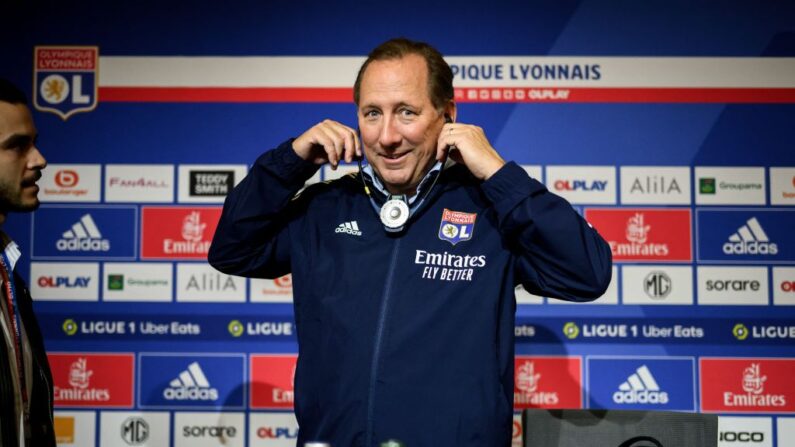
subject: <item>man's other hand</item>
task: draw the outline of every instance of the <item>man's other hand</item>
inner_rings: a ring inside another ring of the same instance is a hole
[[[362,157],[362,151],[359,139],[356,131],[348,126],[332,120],[327,119],[312,127],[293,141],[292,146],[297,155],[303,159],[319,165],[329,162],[334,170],[342,160],[350,164],[356,157]]]

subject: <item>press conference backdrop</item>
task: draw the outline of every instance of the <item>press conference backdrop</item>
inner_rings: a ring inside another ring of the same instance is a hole
[[[260,153],[327,117],[355,126],[351,87],[359,65],[370,48],[390,37],[404,35],[438,45],[453,68],[460,121],[480,125],[503,156],[522,165],[553,192],[567,198],[610,243],[616,263],[609,291],[593,304],[574,305],[517,291],[515,385],[516,445],[523,408],[607,408],[719,413],[721,446],[795,446],[795,350],[795,105],[795,6],[790,2],[725,2],[721,3],[593,1],[384,5],[193,2],[176,8],[161,2],[81,2],[80,7],[46,0],[13,5],[2,31],[2,72],[30,93],[41,146],[50,163],[40,183],[43,206],[33,215],[12,215],[5,228],[23,248],[22,274],[28,278],[54,371],[57,432],[61,446],[293,446],[298,428],[291,411],[297,346],[291,303],[291,278],[252,280],[218,274],[205,261],[224,197]],[[324,169],[311,181],[329,180],[351,170],[351,166],[335,171]]]

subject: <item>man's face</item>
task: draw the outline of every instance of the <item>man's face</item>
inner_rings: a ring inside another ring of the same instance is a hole
[[[444,123],[444,112],[435,108],[429,95],[427,63],[420,55],[410,54],[400,59],[374,61],[369,64],[361,80],[358,118],[362,141],[367,159],[391,193],[413,194],[417,186],[435,158],[438,137]],[[450,103],[448,113],[455,114],[454,105]]]
[[[25,105],[0,102],[0,214],[4,215],[10,211],[30,211],[36,209],[39,204],[37,196],[39,189],[35,183],[41,176],[41,171],[46,165],[46,161],[35,145],[37,134],[29,109]]]

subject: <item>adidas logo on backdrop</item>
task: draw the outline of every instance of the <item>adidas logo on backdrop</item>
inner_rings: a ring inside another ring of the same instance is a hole
[[[627,381],[621,384],[618,391],[613,394],[613,402],[620,404],[631,404],[635,403],[648,404],[665,404],[669,402],[668,392],[661,391],[657,382],[646,365],[642,365],[633,374],[628,377]]]
[[[181,372],[178,377],[171,381],[163,393],[164,397],[169,400],[215,401],[219,398],[218,390],[212,387],[207,379],[198,362],[194,362],[189,365],[187,369]]]
[[[729,241],[723,244],[723,252],[728,255],[757,254],[774,255],[778,253],[778,249],[777,244],[770,242],[768,236],[756,218],[752,217],[733,234],[729,237]]]
[[[84,214],[80,220],[72,225],[71,229],[64,232],[61,239],[56,242],[56,248],[60,251],[110,251],[110,240],[102,238],[102,235],[95,223],[90,214]]]
[[[346,222],[342,223],[335,229],[335,233],[346,233],[355,236],[362,236],[362,232],[359,229],[357,221]]]

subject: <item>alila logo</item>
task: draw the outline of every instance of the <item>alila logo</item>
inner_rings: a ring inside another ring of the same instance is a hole
[[[634,403],[647,404],[664,404],[668,403],[669,399],[668,393],[661,390],[657,382],[646,365],[643,365],[637,369],[635,373],[631,374],[626,381],[619,386],[619,390],[613,394],[613,402],[620,404],[630,404]]]
[[[752,217],[733,234],[729,237],[729,241],[723,244],[723,252],[728,255],[737,255],[748,254],[755,255],[759,254],[768,255],[774,255],[778,253],[778,248],[776,243],[770,242],[766,233],[756,218]]]
[[[560,401],[557,392],[548,392],[538,391],[539,382],[542,374],[535,372],[533,361],[526,361],[519,366],[516,371],[515,386],[519,392],[514,395],[515,404],[519,404],[539,406],[546,405],[556,405]]]
[[[178,377],[172,380],[167,388],[163,391],[163,395],[167,400],[190,401],[217,401],[219,397],[218,389],[212,387],[207,379],[198,362],[192,362],[187,369],[179,373]]]
[[[71,229],[64,232],[61,239],[56,242],[56,248],[60,251],[94,252],[101,251],[105,252],[110,250],[110,241],[103,238],[101,233],[90,214],[84,214],[80,220],[72,225]]]
[[[362,231],[359,229],[357,221],[353,221],[340,223],[335,230],[335,233],[343,233],[355,236],[362,236]]]

